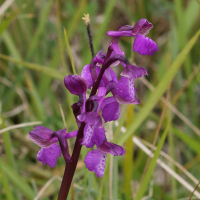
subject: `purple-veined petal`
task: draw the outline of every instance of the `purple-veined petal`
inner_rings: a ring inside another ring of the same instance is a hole
[[[91,89],[91,88],[93,85],[93,81],[90,71],[90,64],[86,65],[85,65],[82,71],[81,76],[86,80],[87,84],[87,88],[90,89]]]
[[[124,154],[125,154],[125,149],[122,147],[113,143],[108,142],[104,142],[101,146],[98,147],[98,151],[99,150],[104,153],[109,154],[111,154],[115,156],[120,156]]]
[[[115,87],[112,91],[113,95],[118,102],[122,104],[138,104],[139,102],[135,93],[136,93],[136,89],[134,87],[134,79],[132,79],[125,77],[122,76],[119,80]]]
[[[140,34],[145,35],[149,33],[149,32],[153,27],[152,23],[148,22],[148,20],[146,19],[140,19],[135,25],[132,30],[132,35],[133,33],[135,37],[136,34]]]
[[[102,117],[103,117],[105,122],[116,120],[119,118],[120,114],[120,106],[118,102],[116,101],[114,97],[109,97],[105,99],[104,100],[101,106],[102,113]]]
[[[89,171],[94,172],[96,173],[97,177],[102,177],[104,173],[105,166],[106,160],[106,153],[100,152],[102,151],[94,150],[93,151],[89,151],[85,158],[84,162],[85,162],[86,167]]]
[[[58,141],[56,134],[51,130],[45,127],[41,126],[38,126],[34,127],[35,130],[29,132],[29,138],[36,144],[41,147],[48,147],[53,143]]]
[[[158,47],[156,43],[154,41],[147,37],[143,35],[139,34],[138,35],[137,33],[136,38],[133,45],[133,51],[135,51],[142,55],[149,55],[153,56],[153,53],[156,51],[158,51]]]
[[[43,163],[44,165],[48,164],[52,169],[56,164],[57,162],[57,158],[61,156],[61,150],[58,144],[55,143],[50,146],[51,147],[45,148],[41,148],[37,155],[37,159]]]
[[[147,70],[145,68],[137,66],[131,65],[130,65],[126,67],[125,68],[121,73],[120,75],[128,78],[134,79],[142,77],[144,75],[148,75]]]
[[[82,93],[86,93],[87,88],[87,84],[86,80],[82,77],[78,75],[67,75],[69,76],[65,76],[64,81],[64,83],[66,87],[70,92],[71,93],[75,95],[78,95]]]

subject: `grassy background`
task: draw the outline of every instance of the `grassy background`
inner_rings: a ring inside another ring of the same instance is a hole
[[[200,0],[131,0],[111,0],[107,1],[87,0],[66,1],[62,0],[1,0],[0,7],[0,130],[0,200],[7,200],[38,199],[44,200],[57,198],[60,184],[64,169],[64,158],[59,158],[56,167],[52,169],[36,160],[36,155],[39,148],[29,140],[28,133],[34,125],[40,123],[54,130],[63,129],[64,125],[59,104],[63,110],[68,131],[77,129],[70,107],[78,99],[67,92],[63,82],[64,75],[73,74],[68,48],[65,41],[63,26],[65,27],[77,73],[80,74],[83,67],[91,61],[91,55],[86,28],[82,20],[83,14],[90,13],[95,54],[103,48],[105,52],[111,38],[106,35],[107,30],[115,30],[121,25],[136,23],[141,18],[147,18],[155,26],[147,35],[158,43],[159,51],[152,56],[142,56],[132,52],[132,38],[122,38],[120,45],[129,60],[140,66],[147,68],[149,76],[136,81],[136,86],[141,105],[121,106],[121,116],[117,123],[106,124],[107,136],[109,140],[123,145],[127,152],[125,156],[119,157],[108,156],[104,178],[97,178],[95,174],[88,171],[83,162],[88,150],[83,147],[74,180],[74,191],[71,191],[68,199],[80,200],[85,199],[125,200],[134,199],[165,200],[189,199],[191,192],[200,179],[200,125],[200,108],[199,104],[200,94],[200,41],[199,36]],[[151,161],[145,153],[145,146],[150,149],[158,146]],[[122,68],[118,66],[116,70],[119,74]],[[73,148],[74,139],[69,140]],[[198,190],[194,195],[200,198]],[[21,127],[14,127],[22,123]],[[155,160],[160,159],[157,165]],[[131,140],[134,134],[134,142]]]

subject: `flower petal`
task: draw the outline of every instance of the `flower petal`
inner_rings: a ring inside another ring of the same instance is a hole
[[[71,93],[75,95],[78,95],[82,93],[85,93],[87,89],[87,84],[86,80],[82,77],[78,75],[67,75],[69,76],[65,76],[64,81],[64,83],[66,87],[70,92]]]
[[[130,65],[126,67],[125,68],[121,73],[120,75],[128,78],[134,79],[142,77],[144,75],[148,75],[147,70],[145,68],[137,66],[131,65]]]
[[[126,152],[124,148],[120,146],[113,143],[108,142],[104,142],[101,146],[98,147],[98,151],[99,150],[104,153],[109,154],[111,154],[115,156],[120,156],[124,154],[126,153],[124,152]]]
[[[156,51],[158,51],[158,47],[156,43],[152,40],[151,39],[140,34],[138,34],[137,33],[136,38],[133,45],[133,51],[135,51],[142,55],[149,55],[153,56],[153,53]]]
[[[56,164],[57,162],[57,158],[61,156],[61,150],[58,144],[55,143],[50,146],[51,147],[45,148],[41,148],[37,155],[37,159],[43,163],[44,165],[48,164],[52,169]]]
[[[135,25],[132,30],[132,33],[135,35],[139,33],[140,34],[145,35],[149,33],[149,32],[153,27],[152,23],[148,22],[148,20],[146,19],[140,19]]]
[[[53,143],[58,141],[58,140],[55,133],[51,130],[45,127],[41,126],[37,126],[33,128],[36,130],[34,130],[29,132],[29,138],[36,144],[41,147],[48,147]]]
[[[117,76],[114,71],[113,71],[111,67],[108,67],[105,71],[103,77],[104,79],[104,75],[106,77],[107,83],[103,78],[105,84],[106,84],[111,81],[113,81],[117,83],[118,82],[117,77]]]
[[[118,102],[116,101],[114,97],[109,97],[105,99],[104,100],[101,106],[102,113],[102,117],[103,117],[105,122],[116,120],[119,118],[120,114],[120,106]]]
[[[139,100],[137,98],[136,94],[135,94],[137,90],[134,87],[134,79],[132,79],[125,77],[122,76],[119,80],[115,87],[112,91],[113,95],[118,102],[124,104],[138,104],[139,102]]]
[[[81,144],[86,146],[87,148],[91,148],[95,145],[97,145],[97,147],[101,145],[106,138],[105,137],[105,131],[103,127],[97,128],[93,125],[86,124],[86,125],[84,129],[84,135],[83,140]]]
[[[81,76],[86,80],[87,84],[87,88],[90,89],[91,89],[91,88],[93,85],[93,81],[90,71],[90,64],[86,65],[85,65],[82,71]]]
[[[106,160],[106,153],[100,152],[102,151],[94,150],[93,151],[89,151],[85,158],[84,163],[85,161],[85,164],[89,171],[94,172],[96,173],[97,177],[102,177],[104,173],[105,166]]]

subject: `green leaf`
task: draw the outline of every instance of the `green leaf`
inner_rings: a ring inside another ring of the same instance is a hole
[[[187,44],[184,48],[180,53],[172,64],[170,68],[166,73],[162,80],[160,81],[158,85],[155,89],[151,94],[149,98],[146,102],[147,102],[143,107],[140,112],[136,117],[134,122],[131,124],[126,133],[119,138],[118,143],[120,145],[122,145],[130,136],[142,123],[145,120],[152,110],[168,87],[169,83],[170,83],[185,60],[188,54],[197,40],[200,34],[200,29],[192,38]]]

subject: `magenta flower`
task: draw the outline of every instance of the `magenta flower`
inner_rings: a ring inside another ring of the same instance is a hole
[[[77,75],[67,75],[69,76],[65,76],[64,81],[64,83],[66,87],[70,92],[71,93],[75,95],[79,95],[78,96],[81,94],[86,93],[87,88],[87,84],[85,80],[81,76]]]
[[[33,132],[32,130],[29,134],[29,138],[35,143],[39,146],[42,147],[38,153],[37,158],[40,162],[41,161],[44,165],[47,164],[51,167],[55,167],[57,160],[57,158],[61,156],[61,151],[62,150],[64,157],[66,162],[70,162],[71,158],[69,154],[68,147],[66,139],[77,136],[77,130],[69,133],[67,133],[67,128],[54,132],[50,129],[47,128],[43,126],[35,126]],[[55,143],[59,141],[60,145],[61,145],[61,149],[60,148],[58,144]]]
[[[112,39],[111,44],[112,45],[119,42],[120,37],[126,36],[130,37],[134,37],[136,38],[133,45],[133,51],[137,51],[139,54],[144,55],[150,55],[152,56],[155,51],[158,51],[158,48],[155,42],[149,38],[145,36],[145,35],[149,33],[149,32],[153,27],[153,25],[145,19],[140,19],[133,28],[133,26],[126,25],[119,27],[120,28],[116,31],[108,31],[107,33],[108,35],[113,37],[113,41]]]
[[[67,166],[64,177],[68,178],[61,184],[66,183],[68,191],[71,183],[82,145],[84,145],[88,148],[92,148],[96,145],[97,149],[95,150],[89,151],[84,160],[85,164],[89,171],[95,172],[98,177],[102,177],[104,173],[107,153],[116,156],[120,156],[126,153],[125,152],[124,148],[116,144],[108,142],[105,134],[104,123],[118,119],[120,115],[120,104],[139,104],[139,100],[136,95],[137,91],[134,85],[134,80],[148,74],[146,69],[142,67],[131,65],[126,57],[124,52],[120,49],[118,42],[122,36],[135,37],[135,40],[133,46],[133,51],[135,51],[142,55],[152,55],[158,48],[155,42],[146,36],[153,27],[153,25],[145,19],[141,19],[133,26],[126,25],[119,27],[117,31],[108,31],[108,35],[112,37],[112,39],[106,53],[103,53],[103,50],[99,51],[91,61],[91,63],[84,66],[81,75],[69,75],[64,77],[64,84],[71,94],[79,96],[79,100],[71,106],[79,129],[80,130],[67,133],[67,129],[62,129],[55,132],[43,126],[35,126],[34,130],[30,131],[29,136],[32,141],[42,148],[38,151],[37,159],[43,163],[53,167],[56,165],[57,159],[62,153]],[[72,158],[69,153],[67,139],[72,137],[77,137],[76,140]],[[121,62],[123,69],[118,79],[118,77],[111,67],[115,67]],[[89,88],[91,92],[88,99],[86,99],[86,94]],[[62,196],[64,193],[62,188],[66,189],[64,185],[61,186]],[[92,56],[95,54],[92,50]]]
[[[97,150],[89,151],[84,160],[85,164],[89,171],[95,172],[98,178],[103,176],[106,162],[106,158],[107,154],[111,154],[115,156],[117,156],[125,154],[125,149],[122,147],[113,143],[108,142],[104,142],[102,145],[97,148]]]

